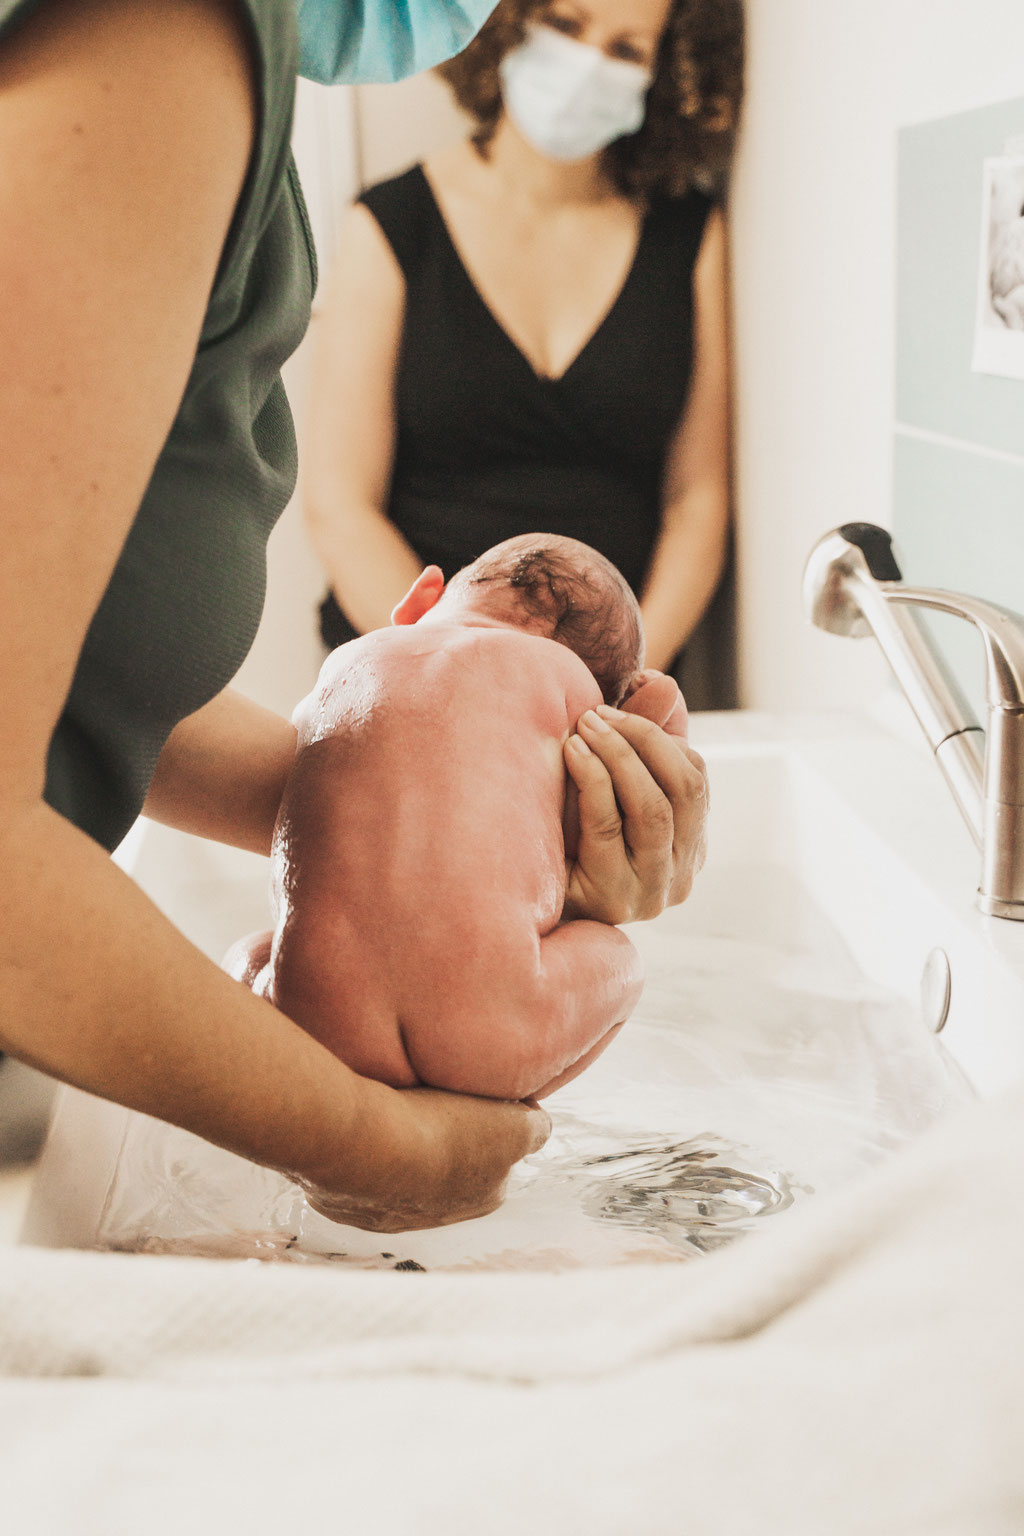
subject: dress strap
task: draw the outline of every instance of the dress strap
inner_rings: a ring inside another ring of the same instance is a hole
[[[654,233],[659,243],[676,247],[687,261],[694,260],[701,244],[709,216],[717,205],[715,200],[697,188],[692,188],[680,197],[655,199],[650,206],[647,221],[647,229]]]
[[[369,209],[391,247],[407,282],[414,278],[429,243],[429,231],[436,215],[433,197],[421,165],[417,164],[404,173],[368,188],[357,199]]]

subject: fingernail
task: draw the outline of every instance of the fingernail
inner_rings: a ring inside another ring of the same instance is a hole
[[[593,710],[587,710],[582,717],[582,722],[592,729],[599,732],[608,731],[610,728],[606,722]]]
[[[625,712],[610,706],[604,705],[598,706],[598,714],[602,717],[608,720],[620,720],[626,718]]]
[[[591,750],[583,740],[577,735],[573,735],[569,740],[568,744],[571,749],[579,755],[592,755]]]

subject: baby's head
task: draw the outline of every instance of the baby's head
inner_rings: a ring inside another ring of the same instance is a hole
[[[454,576],[445,589],[444,606],[465,605],[554,640],[576,653],[595,676],[607,704],[618,705],[643,664],[643,635],[638,604],[630,587],[618,570],[594,548],[572,538],[547,534],[520,535],[493,547]]]

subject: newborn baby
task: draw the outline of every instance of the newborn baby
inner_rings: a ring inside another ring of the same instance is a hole
[[[582,713],[604,702],[615,705],[641,684],[642,638],[637,601],[618,571],[594,550],[570,538],[530,535],[507,540],[458,573],[446,588],[439,568],[427,567],[392,615],[392,628],[372,632],[336,649],[325,661],[315,689],[294,711],[298,752],[281,804],[272,853],[273,930],[236,944],[224,964],[358,1072],[400,1088],[419,1084],[511,1100],[549,1092],[582,1070],[607,1044],[634,1007],[643,986],[639,955],[621,930],[589,919],[560,923],[566,884],[566,844],[573,850],[573,797],[567,797],[563,747]]]

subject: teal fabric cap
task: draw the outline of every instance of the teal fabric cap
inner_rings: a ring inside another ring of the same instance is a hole
[[[297,0],[300,49],[299,75],[322,84],[392,82],[434,67],[461,51],[473,38],[496,6],[493,0],[353,0]]]

